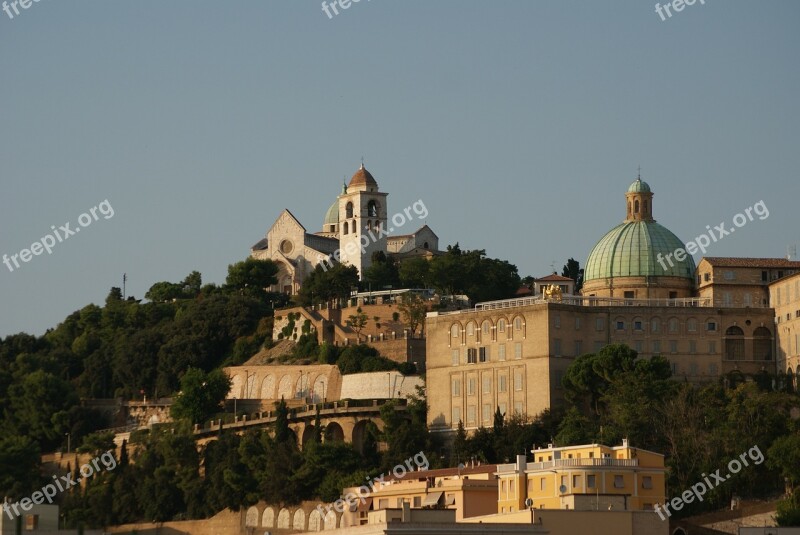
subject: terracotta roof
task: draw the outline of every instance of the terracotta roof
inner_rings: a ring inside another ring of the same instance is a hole
[[[532,295],[533,293],[531,289],[526,286],[522,286],[516,291],[515,295],[520,296],[525,296]]]
[[[386,476],[385,480],[404,479],[422,479],[436,477],[442,477],[460,475],[483,474],[494,474],[497,470],[497,464],[485,464],[472,467],[467,466],[463,468],[456,467],[440,469],[417,471],[410,472],[401,478],[396,478],[391,472]]]
[[[349,183],[348,188],[358,187],[359,186],[378,187],[377,183],[371,174],[366,170],[362,164],[360,168],[352,177]]]
[[[556,273],[540,278],[534,280],[538,282],[542,281],[547,282],[556,282],[556,281],[560,282],[573,281],[571,278],[558,275]]]
[[[781,268],[795,268],[800,269],[800,261],[794,261],[781,258],[747,258],[725,257],[704,257],[703,259],[713,266],[724,267]]]

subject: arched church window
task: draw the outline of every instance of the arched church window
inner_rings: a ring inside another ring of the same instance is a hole
[[[429,249],[429,244],[427,241],[423,243],[423,248],[425,249]]]
[[[343,235],[347,235],[349,231],[349,227],[348,222],[344,222],[343,227]]]
[[[637,200],[635,201],[634,202],[634,211],[635,213],[639,213],[639,201]]]
[[[644,200],[644,212],[647,213],[648,211],[648,201],[646,200]]]
[[[375,200],[370,200],[367,207],[368,215],[370,217],[377,217],[378,215],[378,206]]]
[[[372,230],[372,223],[369,219],[367,222],[366,229],[369,230],[367,231]]]
[[[346,205],[346,218],[352,218],[353,216],[353,206],[352,202],[348,202]]]

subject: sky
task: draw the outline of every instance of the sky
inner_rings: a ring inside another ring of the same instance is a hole
[[[201,271],[204,282],[223,283],[229,264],[242,260],[286,207],[312,232],[321,230],[324,213],[363,160],[387,197],[390,216],[421,199],[442,247],[455,242],[516,264],[521,275],[545,276],[573,257],[583,264],[596,241],[625,217],[624,193],[639,171],[654,191],[654,218],[686,242],[762,201],[770,215],[752,220],[708,248],[707,256],[785,257],[789,246],[800,241],[798,209],[800,150],[800,2],[790,1],[699,0],[662,20],[653,3],[644,0],[586,1],[362,0],[327,16],[318,0],[175,0],[169,1],[43,0],[0,13],[0,251],[11,265],[0,264],[0,337],[21,331],[39,335],[91,302],[100,304],[127,273],[127,294],[142,298],[153,282],[182,280],[191,270]],[[25,262],[9,258],[39,242]]]

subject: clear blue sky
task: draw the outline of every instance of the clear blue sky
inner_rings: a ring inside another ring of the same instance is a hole
[[[686,241],[763,199],[771,213],[712,246],[708,256],[785,256],[787,245],[800,241],[798,206],[800,155],[800,2],[705,0],[662,22],[649,1],[535,1],[363,0],[329,20],[317,0],[39,1],[12,19],[0,11],[0,254],[15,254],[68,220],[74,229],[79,215],[107,198],[115,211],[12,272],[0,263],[0,336],[21,331],[40,334],[89,302],[100,303],[127,271],[129,293],[141,298],[153,282],[180,280],[192,270],[201,270],[205,282],[223,282],[228,264],[242,259],[286,206],[312,231],[318,231],[325,211],[363,157],[389,200],[389,214],[421,198],[431,212],[427,221],[445,245],[456,241],[518,265],[521,275],[544,275],[573,256],[583,263],[596,240],[624,218],[624,193],[639,166],[655,192],[654,217]]]

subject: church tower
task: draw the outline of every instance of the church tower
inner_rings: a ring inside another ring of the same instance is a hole
[[[370,266],[373,253],[380,251],[386,253],[386,235],[380,236],[379,228],[387,233],[387,194],[379,191],[378,184],[362,163],[360,168],[352,177],[346,188],[338,198],[339,210],[339,228],[340,262],[354,266],[358,269],[360,278],[363,279],[365,269]]]

